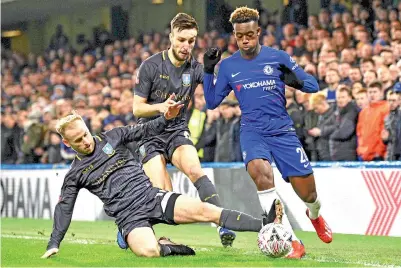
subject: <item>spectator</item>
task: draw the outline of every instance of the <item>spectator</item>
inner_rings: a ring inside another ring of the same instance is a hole
[[[340,76],[340,84],[346,84],[350,86],[351,81],[350,80],[348,77],[349,71],[351,69],[351,65],[350,64],[346,62],[341,62],[343,63],[340,63],[338,71]]]
[[[206,120],[205,104],[204,94],[202,85],[197,85],[199,86],[195,89],[194,96],[194,106],[192,110],[188,125],[191,135],[191,140],[195,146],[198,142],[203,132]],[[198,156],[201,158],[205,157],[204,156],[204,151],[205,150],[201,149],[198,152]]]
[[[350,70],[349,74],[349,78],[351,82],[351,83],[360,82],[362,81],[362,76],[359,68],[357,67],[352,67]]]
[[[366,71],[363,76],[363,83],[368,86],[368,85],[377,80],[377,76],[375,71],[371,70],[367,71]]]
[[[326,74],[326,82],[328,85],[328,87],[321,92],[324,94],[325,94],[327,102],[331,105],[335,104],[336,100],[336,91],[339,85],[340,80],[340,76],[338,72],[338,69],[329,69]]]
[[[204,151],[203,158],[200,158],[201,162],[213,162],[215,158],[216,145],[217,129],[217,121],[220,117],[220,113],[219,108],[212,110],[206,110],[207,117],[203,132],[198,142],[195,147],[198,151],[203,148]]]
[[[1,162],[5,164],[13,164],[17,162],[18,156],[18,150],[17,152],[18,144],[18,137],[15,133],[18,127],[15,118],[10,114],[2,114],[1,119],[1,131],[2,135],[1,140]]]
[[[377,70],[378,78],[378,79],[382,84],[384,95],[386,97],[389,90],[393,88],[394,84],[394,82],[392,79],[392,77],[389,68],[386,66],[382,66]]]
[[[333,13],[337,13],[341,14],[345,12],[346,11],[346,7],[342,4],[341,5],[340,0],[331,0],[330,3],[331,1],[329,8],[332,14]]]
[[[373,161],[384,160],[386,150],[386,146],[381,139],[381,132],[384,128],[384,119],[389,113],[389,104],[383,100],[384,94],[381,83],[377,81],[369,84],[368,90],[369,106],[361,110],[358,118],[357,129],[358,146],[357,151],[358,156],[364,161]]]
[[[43,124],[39,122],[42,116],[40,110],[33,110],[28,116],[28,122],[26,126],[25,125],[26,130],[24,135],[21,149],[24,155],[23,158],[23,163],[40,163],[40,159],[44,152],[43,145],[43,141],[45,130]]]
[[[371,59],[362,59],[361,63],[360,68],[361,73],[365,74],[368,71],[375,71],[375,64],[373,60]]]
[[[233,106],[235,119],[233,121],[231,125],[230,132],[230,138],[229,145],[231,158],[230,162],[242,162],[243,160],[243,156],[240,144],[240,128],[241,114],[241,110],[237,101]]]
[[[352,101],[350,89],[346,87],[338,88],[336,99],[337,109],[335,113],[335,128],[333,132],[330,136],[329,145],[330,150],[331,160],[336,161],[354,161],[357,159],[356,150],[356,126],[358,115],[358,110],[356,106]]]
[[[68,37],[64,34],[62,25],[57,25],[55,34],[51,37],[49,48],[50,49],[54,51],[56,50],[63,49],[68,49],[69,47],[69,41]]]
[[[303,126],[304,116],[304,107],[296,102],[294,98],[294,95],[295,89],[286,86],[285,94],[286,100],[286,109],[293,122],[296,133],[302,144],[304,144]]]
[[[389,91],[387,100],[389,104],[390,108],[390,114],[385,118],[384,127],[381,133],[381,137],[383,141],[383,143],[387,145],[386,160],[392,161],[395,160],[401,160],[401,112],[400,108],[401,98],[401,83],[398,83],[394,88],[394,90]]]
[[[316,138],[316,142],[317,158],[318,161],[331,161],[331,157],[329,143],[330,134],[331,135],[335,129],[334,122],[334,112],[335,108],[330,106],[324,94],[316,93],[311,96],[310,102],[311,106],[318,115],[318,121],[316,126],[308,131],[309,135]]]
[[[353,82],[351,86],[352,94],[353,98],[356,99],[356,93],[364,88],[363,87],[363,86],[361,82],[354,82],[354,84]]]
[[[236,104],[233,100],[225,99],[219,107],[221,118],[217,121],[216,146],[215,157],[214,162],[231,162],[231,157],[230,152],[231,154],[230,141],[230,130],[233,123],[235,119],[234,108]]]
[[[361,110],[368,107],[369,105],[369,100],[367,92],[367,90],[363,88],[356,92],[355,97],[356,104],[359,109],[360,110]]]
[[[317,161],[316,143],[315,145],[316,138],[308,134],[308,131],[317,126],[318,116],[311,107],[309,100],[310,95],[302,92],[296,89],[295,94],[295,99],[297,104],[301,106],[300,109],[304,110],[303,123],[302,121],[303,128],[303,132],[302,136],[304,137],[303,143],[305,152],[311,161]]]

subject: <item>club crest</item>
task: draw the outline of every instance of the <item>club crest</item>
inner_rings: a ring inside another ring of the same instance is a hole
[[[263,72],[267,75],[271,75],[273,73],[273,69],[270,65],[266,65],[263,70]]]
[[[144,157],[146,156],[146,151],[144,145],[143,145],[139,147],[139,152],[143,158]]]
[[[191,82],[191,77],[189,73],[186,73],[182,74],[182,85],[185,86],[190,86]]]
[[[114,155],[115,151],[111,145],[112,144],[107,143],[102,149],[103,152],[110,156]]]

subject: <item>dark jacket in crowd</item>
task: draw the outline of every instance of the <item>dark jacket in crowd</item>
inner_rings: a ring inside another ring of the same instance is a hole
[[[217,121],[216,147],[215,156],[214,162],[231,162],[231,158],[230,137],[230,129],[235,118],[234,117],[230,119],[219,118]]]
[[[18,136],[14,134],[17,132],[18,127],[16,126],[12,127],[14,128],[9,128],[7,127],[3,124],[1,124],[1,163],[6,164],[13,164],[17,161],[18,157],[18,153],[17,148],[19,147],[18,144]]]
[[[383,141],[387,146],[387,154],[386,159],[390,161],[401,160],[401,110],[399,109],[398,109],[394,111],[391,111],[389,115],[386,117],[385,122],[385,129],[389,132],[389,136],[387,141]]]
[[[333,133],[330,135],[329,146],[330,150],[331,160],[336,161],[356,161],[357,159],[356,148],[357,144],[356,133],[356,127],[358,115],[358,109],[356,105],[351,101],[348,105],[343,108],[338,108],[334,115],[334,124],[335,128]]]
[[[307,155],[309,160],[312,161],[317,161],[316,140],[316,138],[308,134],[308,130],[309,130],[317,126],[318,119],[318,115],[313,111],[312,110],[310,111],[306,111],[303,120],[303,130],[304,144],[303,142],[305,152]]]
[[[329,139],[335,128],[334,121],[335,123],[334,113],[334,109],[335,108],[331,107],[323,114],[318,116],[317,128],[321,129],[321,134],[316,140],[317,160],[320,161],[331,161],[330,151],[329,146]]]
[[[215,157],[216,141],[217,122],[215,121],[210,125],[209,126],[206,122],[201,136],[195,146],[198,151],[203,148],[204,152],[203,154],[203,158],[200,158],[201,162],[213,162]]]
[[[296,133],[302,144],[304,144],[304,139],[305,139],[303,127],[304,127],[304,119],[305,113],[302,105],[299,105],[295,102],[294,102],[287,107],[287,111],[293,122]]]
[[[230,155],[231,157],[231,162],[241,162],[243,161],[241,149],[240,140],[240,117],[236,117],[232,123],[230,130],[230,137],[229,144],[231,151]]]

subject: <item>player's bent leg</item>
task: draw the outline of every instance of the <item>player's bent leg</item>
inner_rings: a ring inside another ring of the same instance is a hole
[[[256,185],[258,190],[258,195],[261,206],[266,215],[267,220],[269,223],[274,222],[276,217],[275,208],[275,200],[280,200],[275,188],[273,170],[268,160],[262,159],[253,159],[248,163],[247,168],[248,172]],[[281,205],[283,210],[282,220],[282,224],[292,233],[293,240],[300,242],[293,230],[293,229],[289,221],[282,202],[281,201]],[[300,258],[305,254],[305,250],[303,248],[303,252],[298,251],[290,257],[297,256]]]
[[[316,201],[317,197],[316,187],[315,182],[314,175],[312,174],[307,174],[309,175],[301,176],[290,176],[289,179],[292,186],[297,195],[299,196],[301,200],[308,203],[312,203]]]
[[[258,191],[261,191],[268,190],[275,187],[274,184],[273,170],[270,164],[267,160],[261,159],[254,159],[249,162],[248,161],[247,168],[248,172],[254,182],[256,186]]]
[[[150,227],[140,227],[134,229],[128,234],[127,238],[127,242],[132,252],[136,255],[142,257],[165,257],[173,255],[179,255],[183,256],[192,255],[196,255],[193,249],[185,245],[177,244],[166,238],[162,238],[157,241],[153,231]]]
[[[134,229],[128,234],[127,238],[127,242],[131,250],[135,255],[143,257],[160,257],[160,247],[152,229],[149,227],[140,227]]]
[[[145,173],[149,178],[152,183],[153,187],[154,187],[169,191],[172,191],[172,183],[166,168],[166,162],[165,157],[159,154],[148,160],[143,166]]]
[[[215,187],[210,180],[205,174],[201,167],[201,165],[195,147],[191,145],[185,144],[186,145],[181,145],[176,148],[175,149],[172,156],[172,163],[180,170],[189,177],[194,184],[198,191],[200,197],[202,201],[210,203],[220,207],[221,203],[218,195],[216,191]],[[231,246],[236,237],[235,233],[225,228],[218,228],[218,232],[221,240],[221,242],[224,247]]]
[[[172,157],[172,161],[173,165],[179,169],[185,174],[187,175],[190,180],[194,183],[201,177],[205,175],[204,171],[202,170],[198,155],[195,147],[191,145],[181,145],[174,150]]]
[[[263,225],[262,220],[253,217],[247,214],[237,211],[221,208],[211,204],[203,202],[191,197],[180,195],[176,200],[174,208],[174,219],[175,223],[180,224],[199,222],[212,222],[226,228],[237,231],[246,231],[259,232]]]
[[[304,202],[307,207],[306,213],[308,217],[311,221],[315,229],[318,236],[323,242],[328,243],[332,242],[332,233],[331,229],[320,213],[321,204],[317,194],[314,176],[313,174],[302,176],[295,176],[289,177],[292,186],[297,194]]]

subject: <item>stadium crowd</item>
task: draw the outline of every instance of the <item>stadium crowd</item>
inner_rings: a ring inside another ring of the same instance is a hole
[[[401,1],[394,7],[375,0],[368,9],[355,2],[350,10],[336,0],[332,0],[326,8],[322,8],[318,15],[308,15],[306,26],[294,20],[284,24],[275,23],[267,12],[262,12],[261,23],[263,30],[261,44],[284,50],[301,66],[318,80],[320,92],[310,95],[290,88],[286,90],[287,109],[294,122],[294,127],[311,161],[350,161],[401,160]],[[67,115],[74,109],[81,114],[94,134],[128,124],[135,124],[136,120],[132,113],[133,95],[139,64],[153,54],[169,47],[168,28],[162,33],[146,33],[137,38],[132,37],[126,40],[113,40],[107,32],[100,34],[81,51],[75,51],[60,25],[51,39],[49,47],[42,55],[30,54],[26,56],[2,48],[1,83],[1,162],[9,164],[20,163],[69,163],[75,156],[75,152],[64,145],[55,130],[56,120]],[[241,111],[234,97],[230,95],[216,110],[206,110],[202,87],[198,87],[188,116],[191,137],[203,162],[230,162],[243,161],[239,142],[239,128]],[[209,47],[217,47],[224,51],[223,57],[228,57],[237,50],[236,41],[232,35],[213,30],[198,36],[193,55],[202,64],[204,51]],[[135,144],[131,149],[135,153]]]

